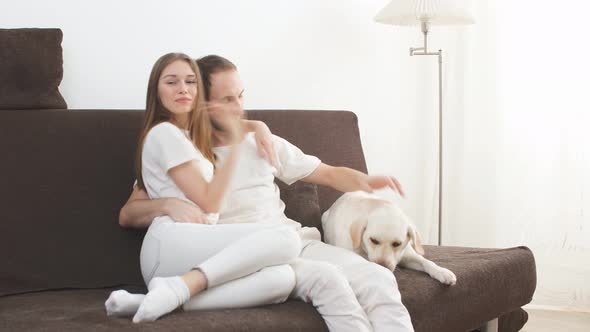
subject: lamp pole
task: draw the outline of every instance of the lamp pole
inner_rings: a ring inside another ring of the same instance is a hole
[[[442,134],[443,129],[442,114],[442,50],[439,49],[438,52],[428,52],[427,45],[427,37],[429,29],[429,23],[425,21],[421,21],[421,28],[424,38],[424,47],[416,48],[410,48],[410,56],[419,55],[438,56],[438,75],[439,111],[438,118],[439,128],[438,132],[439,136],[438,161],[438,245],[442,245],[442,198],[443,194],[442,169],[442,157],[443,147],[442,143],[443,139]]]

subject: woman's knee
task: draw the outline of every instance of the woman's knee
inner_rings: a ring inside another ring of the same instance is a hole
[[[258,272],[264,274],[266,292],[271,295],[272,303],[280,303],[286,301],[294,288],[296,284],[296,278],[293,269],[286,264],[267,267]]]
[[[157,274],[160,264],[160,241],[148,232],[144,238],[141,249],[140,254],[140,267],[142,276],[146,285],[147,285],[152,278],[157,276]]]
[[[301,241],[297,232],[290,228],[282,226],[264,231],[264,235],[270,244],[268,249],[273,250],[276,255],[278,260],[282,263],[287,263],[299,256],[301,249]]]

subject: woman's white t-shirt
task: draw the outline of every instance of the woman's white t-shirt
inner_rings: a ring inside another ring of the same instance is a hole
[[[151,129],[148,133],[144,142],[142,153],[142,175],[147,194],[151,199],[164,198],[178,198],[194,204],[178,187],[168,173],[169,170],[189,161],[196,161],[203,176],[206,181],[210,182],[213,176],[214,170],[213,164],[207,159],[203,155],[193,144],[189,138],[187,131],[181,129],[169,122],[162,122]],[[210,214],[208,217],[213,224],[217,221],[217,214]],[[154,222],[162,218],[158,216]]]

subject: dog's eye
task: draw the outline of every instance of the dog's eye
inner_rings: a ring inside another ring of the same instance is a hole
[[[373,244],[378,245],[381,243],[377,240],[371,237],[370,239]]]
[[[394,242],[393,241],[392,245],[394,248],[399,247],[401,244],[401,242],[396,242],[398,241]]]

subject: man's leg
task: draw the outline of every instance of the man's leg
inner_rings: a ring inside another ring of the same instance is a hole
[[[301,257],[307,260],[313,260],[333,263],[341,268],[357,298],[367,315],[375,331],[413,331],[412,323],[408,311],[402,303],[401,297],[395,277],[391,271],[377,264],[370,262],[353,252],[317,241],[313,242],[306,246],[302,252]]]
[[[342,332],[340,331],[360,332],[372,330],[371,325],[363,309],[357,300],[354,293],[340,268],[330,263],[325,262],[297,259],[291,265],[295,273],[296,281],[295,287],[290,297],[296,299],[312,304],[322,316],[330,331]]]

